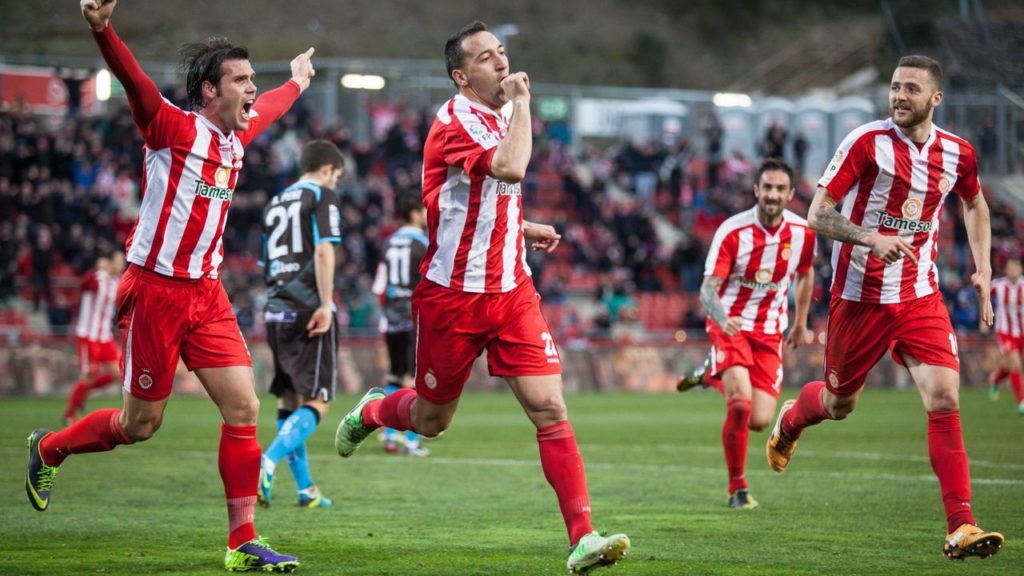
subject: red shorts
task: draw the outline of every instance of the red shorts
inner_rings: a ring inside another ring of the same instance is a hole
[[[853,395],[863,386],[867,374],[888,350],[897,364],[904,365],[902,355],[908,355],[923,364],[947,367],[959,372],[956,337],[951,325],[947,310],[940,294],[935,294],[898,304],[878,304],[849,301],[833,296],[831,300],[828,321],[825,365],[826,385],[831,392],[839,396]]]
[[[131,264],[122,277],[117,294],[117,319],[122,339],[121,372],[123,376],[123,387],[136,397],[148,401],[162,400],[171,393],[175,371],[180,357],[189,369],[252,365],[251,359],[224,288],[219,279],[202,278],[198,280],[173,279]]]
[[[416,392],[429,402],[440,404],[451,402],[460,396],[475,359],[486,349],[489,371],[492,376],[505,377],[561,374],[561,364],[556,345],[540,309],[540,296],[536,293],[532,281],[525,282],[510,292],[478,294],[449,289],[425,279],[417,285],[412,297],[413,316],[417,324],[416,359]]]
[[[80,375],[90,375],[101,365],[120,361],[120,352],[117,345],[113,340],[104,342],[96,341],[91,341],[82,337],[76,337],[76,350],[78,358],[79,368]]]
[[[707,332],[712,345],[710,354],[711,364],[709,372],[710,377],[720,379],[723,372],[730,367],[741,366],[748,368],[752,388],[764,391],[776,399],[780,396],[783,378],[782,358],[784,341],[782,334],[768,334],[743,331],[734,336],[727,336],[717,323],[709,319],[706,325]]]
[[[999,350],[1002,355],[1010,354],[1015,352],[1019,354],[1024,352],[1024,337],[1015,337],[1008,334],[996,333]]]

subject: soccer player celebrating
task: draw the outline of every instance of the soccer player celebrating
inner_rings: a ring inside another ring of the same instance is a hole
[[[419,267],[429,242],[424,230],[426,225],[426,210],[419,195],[407,194],[399,200],[397,211],[405,224],[387,239],[385,247],[385,257],[378,266],[373,288],[374,293],[381,296],[383,312],[380,319],[380,331],[384,333],[389,362],[385,391],[389,394],[414,385],[416,331],[412,316],[411,295],[421,278]],[[416,457],[428,455],[430,451],[420,445],[419,435],[414,430],[407,430],[405,441],[405,455]],[[391,453],[398,452],[398,431],[384,427],[384,450]]]
[[[183,111],[162,98],[155,84],[142,70],[109,21],[117,0],[81,0],[80,7],[106,62],[125,89],[134,121],[145,141],[144,195],[138,220],[127,244],[128,263],[116,298],[123,353],[121,363],[124,408],[94,411],[58,433],[38,428],[29,437],[30,456],[25,485],[30,502],[38,511],[46,510],[57,469],[70,454],[107,451],[150,438],[160,426],[179,358],[196,374],[223,417],[218,463],[228,509],[229,531],[225,565],[228,570],[292,571],[298,564],[297,558],[276,553],[255,533],[254,520],[261,451],[255,435],[259,406],[249,354],[217,271],[223,259],[222,232],[246,145],[289,109],[314,76],[310,50],[291,60],[292,79],[257,99],[253,70],[246,50],[219,39],[184,47],[188,97],[193,111]]]
[[[936,258],[938,229],[944,198],[951,191],[959,196],[965,208],[965,223],[976,269],[970,280],[982,298],[981,322],[992,323],[989,210],[980,187],[974,150],[968,142],[932,124],[933,110],[942,102],[941,69],[937,62],[925,56],[903,56],[893,74],[889,94],[891,118],[862,125],[847,136],[823,176],[809,210],[809,226],[835,242],[832,255],[833,277],[825,361],[826,380],[805,384],[797,399],[784,402],[767,444],[767,461],[777,473],[786,470],[803,429],[828,419],[843,420],[854,408],[868,372],[888,349],[897,363],[906,367],[921,393],[928,419],[928,444],[931,463],[940,485],[948,526],[943,552],[952,559],[995,554],[1003,544],[1003,535],[978,529],[971,510],[970,474],[960,425],[957,341],[938,287]],[[842,201],[841,213],[834,209]]]
[[[809,342],[811,336],[806,327],[814,276],[815,234],[807,226],[807,222],[784,207],[795,193],[792,168],[780,160],[768,159],[758,168],[754,190],[756,206],[726,220],[717,230],[708,253],[700,299],[708,315],[706,329],[712,344],[709,367],[703,377],[721,381],[726,397],[726,416],[722,431],[729,486],[728,506],[738,509],[755,509],[759,505],[749,493],[744,471],[748,444],[748,430],[761,431],[770,424],[781,389],[783,376],[782,355],[783,335],[788,325],[788,296],[791,283],[796,277],[796,321],[785,342],[792,348]]]
[[[79,379],[74,385],[63,416],[65,426],[73,423],[84,410],[89,392],[103,387],[118,379],[120,353],[111,330],[115,314],[115,299],[121,274],[124,269],[125,262],[123,252],[107,250],[100,254],[93,269],[86,272],[82,277],[79,310],[76,326],[76,348],[79,364]]]
[[[341,422],[335,438],[339,455],[349,457],[372,430],[382,426],[415,431],[431,438],[448,428],[475,359],[486,348],[490,374],[504,378],[536,428],[542,470],[555,492],[569,535],[570,550],[567,565],[570,572],[583,573],[620,560],[631,545],[624,533],[605,537],[592,530],[584,467],[565,408],[559,353],[542,313],[526,260],[526,240],[536,250],[553,251],[561,239],[553,227],[524,221],[521,185],[532,151],[529,79],[524,72],[511,73],[503,44],[480,22],[471,23],[448,40],[445,47],[446,67],[459,93],[440,107],[424,147],[423,197],[427,212],[429,246],[420,269],[424,276],[411,297],[417,330],[415,389],[403,389],[386,396],[381,388],[371,389]],[[507,121],[500,111],[508,102],[512,111]]]
[[[296,482],[299,506],[311,508],[330,507],[333,501],[319,493],[310,475],[305,443],[328,411],[328,404],[334,397],[337,380],[337,320],[334,302],[335,245],[341,242],[339,202],[334,190],[341,175],[344,161],[341,151],[330,141],[316,140],[305,145],[300,156],[301,178],[270,200],[263,212],[264,272],[267,288],[266,322],[268,343],[273,353],[275,372],[270,391],[278,397],[278,435],[262,456],[258,498],[261,506],[270,507],[272,485],[277,463],[286,456]]]
[[[1002,367],[999,372],[1008,375],[1017,405],[1018,414],[1024,415],[1024,387],[1022,381],[1021,355],[1024,350],[1024,279],[1022,279],[1022,265],[1019,256],[1007,260],[1005,267],[1005,276],[994,280],[992,286],[995,320],[995,331],[1001,356]],[[998,376],[992,379],[990,395],[995,397],[999,380]],[[988,333],[989,327],[984,321],[980,326],[982,333]]]

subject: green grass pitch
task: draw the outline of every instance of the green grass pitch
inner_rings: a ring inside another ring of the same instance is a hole
[[[927,460],[926,419],[916,391],[867,390],[857,411],[846,422],[827,422],[805,433],[789,471],[779,476],[768,469],[764,459],[765,432],[751,433],[747,478],[762,508],[753,512],[727,509],[726,478],[719,437],[725,404],[717,394],[697,390],[683,395],[579,394],[568,398],[570,414],[587,466],[595,529],[629,533],[634,547],[624,563],[600,573],[608,576],[698,574],[743,575],[838,574],[1022,574],[1024,567],[1024,417],[1016,415],[1008,396],[993,404],[980,389],[963,391],[963,422],[973,478],[974,510],[983,527],[1003,531],[1009,542],[995,558],[952,563],[940,554],[945,528],[939,490]],[[285,463],[280,466],[271,509],[257,509],[257,528],[279,550],[301,557],[300,574],[389,575],[563,575],[568,544],[556,501],[540,470],[533,430],[510,394],[466,394],[450,432],[430,445],[434,455],[421,460],[383,454],[374,436],[352,459],[341,460],[332,449],[334,427],[355,398],[341,397],[310,443],[312,473],[324,493],[336,500],[333,509],[302,510],[295,506],[294,484]],[[73,456],[61,469],[48,512],[34,512],[24,495],[25,437],[32,428],[57,423],[64,399],[0,399],[0,478],[0,573],[25,575],[96,574],[221,574],[227,520],[216,462],[219,420],[213,404],[202,398],[174,397],[169,405],[162,430],[146,444],[119,448],[112,454]],[[260,440],[265,446],[273,437],[275,410],[273,398],[263,398]],[[115,397],[95,399],[90,408],[117,405]]]

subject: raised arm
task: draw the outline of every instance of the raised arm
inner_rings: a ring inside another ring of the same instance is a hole
[[[491,160],[490,174],[501,181],[515,184],[522,181],[525,177],[532,151],[532,131],[530,109],[529,79],[525,73],[520,72],[508,75],[501,83],[504,93],[513,104],[507,135],[498,145]]]
[[[828,238],[847,243],[868,247],[874,255],[887,263],[892,263],[906,256],[916,263],[917,259],[913,252],[913,248],[898,236],[887,236],[854,224],[847,218],[834,209],[837,204],[826,188],[819,186],[808,212],[808,224],[812,229]]]
[[[304,90],[309,87],[311,80],[316,74],[311,59],[315,49],[311,47],[305,52],[295,57],[290,63],[292,75],[290,79],[279,87],[264,93],[257,98],[253,105],[256,114],[248,130],[240,133],[243,145],[247,144],[264,130],[288,111]]]
[[[983,326],[991,326],[994,318],[991,296],[991,239],[990,212],[983,194],[979,192],[969,200],[962,200],[965,212],[964,217],[968,238],[976,268],[976,272],[971,277],[971,281],[978,293],[981,307],[980,321]]]
[[[116,0],[80,0],[81,10],[92,31],[95,40],[105,61],[114,75],[123,86],[131,108],[133,119],[140,130],[145,134],[149,125],[161,106],[162,97],[156,85],[144,72],[130,51],[118,36],[110,23],[110,17],[116,5]]]

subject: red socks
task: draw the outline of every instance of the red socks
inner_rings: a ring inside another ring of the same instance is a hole
[[[234,549],[255,538],[254,515],[259,478],[261,450],[256,438],[256,426],[230,426],[223,423],[218,462],[227,501],[229,524],[228,548]]]
[[[750,415],[752,408],[752,400],[748,398],[732,398],[727,401],[727,412],[722,431],[722,439],[729,478],[729,493],[731,494],[737,490],[747,488],[744,471],[748,445]]]
[[[1022,373],[1018,372],[1014,372],[1009,374],[1011,385],[1017,404],[1020,405],[1024,400],[1024,386],[1022,386]]]
[[[586,534],[593,531],[590,520],[590,507],[583,460],[580,455],[571,424],[567,420],[537,430],[536,434],[540,455],[541,465],[547,480],[555,491],[568,532],[570,545],[574,545]]]
[[[989,381],[990,385],[997,385],[1010,374],[1005,368],[999,368],[998,371],[991,375]]]
[[[88,383],[84,380],[80,380],[75,383],[69,397],[68,402],[63,417],[69,419],[75,419],[76,413],[84,403],[89,388]]]
[[[110,374],[104,372],[91,381],[85,380],[80,380],[76,382],[70,395],[69,400],[64,415],[65,418],[72,419],[76,418],[76,412],[84,406],[86,397],[89,391],[101,388],[114,381],[114,377]]]
[[[802,388],[795,404],[782,418],[781,427],[782,431],[792,440],[798,439],[804,428],[817,424],[827,419],[832,419],[831,415],[825,409],[822,396],[825,385],[825,381],[814,381],[807,384]]]
[[[411,406],[417,395],[414,389],[404,388],[390,394],[383,399],[369,402],[364,407],[362,412],[363,426],[372,429],[380,427],[387,427],[402,431],[412,430],[411,415]]]
[[[940,485],[950,534],[964,523],[975,524],[970,505],[971,493],[969,467],[962,435],[959,410],[928,411],[928,442],[931,465]]]
[[[110,451],[119,445],[132,443],[124,434],[119,422],[121,410],[111,408],[92,412],[63,430],[49,434],[41,440],[40,447],[43,461],[50,466],[60,466],[68,455],[75,454]]]

